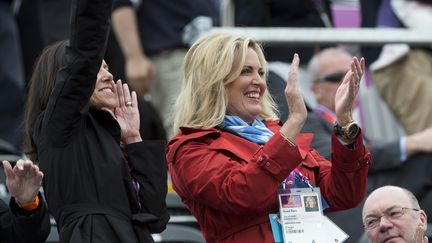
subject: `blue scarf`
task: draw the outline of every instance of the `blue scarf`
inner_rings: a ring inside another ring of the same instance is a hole
[[[224,130],[229,131],[242,137],[248,140],[261,145],[265,144],[273,135],[272,131],[266,127],[264,123],[258,119],[255,119],[251,125],[247,124],[247,123],[237,116],[225,116],[223,123],[219,127]]]
[[[261,145],[265,144],[274,134],[271,130],[267,128],[263,122],[256,118],[251,125],[248,124],[243,120],[237,116],[225,116],[224,120],[219,127],[223,130],[229,131],[242,137],[248,140]],[[289,175],[294,177],[295,184],[294,187],[297,188],[306,188],[310,186],[301,178],[302,176],[297,173],[293,172]],[[322,196],[322,206],[323,210],[329,207],[329,206]]]

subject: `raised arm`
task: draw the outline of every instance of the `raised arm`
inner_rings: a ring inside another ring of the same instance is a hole
[[[112,4],[110,0],[74,0],[72,7],[70,41],[65,53],[65,67],[59,70],[56,76],[54,89],[50,96],[44,117],[43,128],[48,129],[47,134],[52,143],[62,145],[74,134],[81,118],[88,110],[89,100],[93,92],[98,72],[101,66],[106,44],[107,37],[109,29],[109,18]]]

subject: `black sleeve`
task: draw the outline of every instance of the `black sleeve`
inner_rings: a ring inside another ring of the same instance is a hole
[[[13,239],[12,243],[13,242],[18,243],[26,243],[30,242],[35,243],[43,243],[47,238],[50,232],[51,228],[50,224],[49,215],[44,200],[39,193],[39,207],[32,211],[27,211],[19,207],[15,202],[14,198],[11,198],[9,206],[10,210],[8,210],[9,215],[8,216],[10,224],[9,234],[10,234],[9,239]],[[6,205],[2,205],[2,208]]]
[[[66,66],[59,71],[56,76],[55,86],[49,100],[43,119],[42,128],[49,142],[54,146],[64,146],[80,127],[83,116],[88,112],[89,100],[93,92],[98,72],[101,66],[105,50],[110,23],[109,18],[111,11],[112,1],[108,0],[74,0],[72,7],[70,38],[69,47],[67,47],[65,58]]]
[[[369,147],[371,152],[372,160],[373,162],[369,169],[369,173],[375,173],[384,170],[388,170],[400,167],[404,162],[400,160],[401,154],[399,142],[399,139],[391,142],[378,142],[374,143]]]
[[[7,204],[2,200],[0,198],[0,242],[11,242],[13,241],[12,234],[13,236],[12,229],[13,224],[12,215]]]
[[[150,140],[127,145],[127,153],[133,165],[132,177],[139,181],[141,187],[139,191],[142,209],[142,213],[149,213],[157,217],[158,220],[149,224],[149,230],[154,233],[163,231],[164,230],[169,219],[169,215],[167,210],[165,201],[167,192],[167,167],[165,157],[165,142],[158,140]]]

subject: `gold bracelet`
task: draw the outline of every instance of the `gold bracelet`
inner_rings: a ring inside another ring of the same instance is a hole
[[[283,139],[287,141],[291,147],[296,147],[296,144],[290,140],[287,136],[280,131],[280,135],[281,135]]]

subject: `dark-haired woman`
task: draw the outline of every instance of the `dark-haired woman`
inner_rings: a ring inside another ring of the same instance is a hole
[[[27,151],[34,160],[38,161],[45,176],[43,185],[50,211],[56,219],[61,242],[126,242],[153,242],[150,232],[162,232],[169,218],[165,204],[166,188],[166,165],[160,162],[164,154],[164,144],[160,142],[142,140],[139,131],[140,127],[136,93],[130,92],[128,86],[119,81],[115,83],[106,63],[102,59],[109,27],[109,18],[111,7],[111,0],[77,0],[73,5],[71,24],[71,34],[69,42],[58,43],[45,49],[36,64],[30,86],[26,113],[27,143]]]

